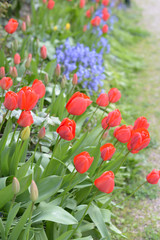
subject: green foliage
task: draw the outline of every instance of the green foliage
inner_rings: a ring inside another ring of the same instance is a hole
[[[93,117],[92,113],[95,109],[97,95],[92,97],[94,103],[90,110],[81,116],[73,116],[76,123],[76,138],[71,141],[67,141],[59,138],[56,130],[62,120],[67,117],[66,103],[74,91],[81,89],[81,85],[72,87],[71,80],[62,88],[62,76],[55,76],[56,63],[54,56],[56,46],[64,42],[68,36],[73,43],[79,41],[90,47],[97,41],[97,36],[90,33],[82,34],[83,25],[87,23],[83,10],[78,8],[79,1],[72,1],[70,8],[67,1],[57,1],[57,14],[51,14],[41,1],[31,1],[31,20],[32,24],[27,30],[22,38],[22,33],[14,35],[18,43],[18,47],[10,47],[11,41],[7,42],[5,51],[0,50],[0,67],[4,65],[9,73],[9,68],[13,63],[13,56],[18,51],[21,56],[21,64],[17,66],[18,76],[14,81],[15,85],[10,89],[17,91],[23,86],[31,85],[34,79],[41,79],[46,86],[46,94],[33,112],[34,122],[29,139],[24,141],[20,139],[21,129],[15,126],[21,110],[15,110],[6,118],[1,130],[0,147],[0,207],[2,214],[0,221],[0,235],[1,239],[26,240],[30,239],[41,240],[66,240],[70,239],[83,240],[99,239],[104,240],[112,239],[112,233],[116,234],[117,239],[122,239],[125,235],[114,225],[112,209],[120,206],[112,201],[121,198],[119,193],[124,192],[127,197],[143,178],[134,177],[141,173],[139,161],[141,157],[131,156],[127,157],[126,146],[118,145],[116,152],[111,161],[101,165],[101,160],[100,146],[107,142],[113,142],[113,133],[111,129],[107,139],[101,140],[102,131],[101,124],[102,115],[116,108],[112,103],[107,110],[100,108]],[[115,30],[108,37],[112,50],[110,54],[104,57],[105,73],[107,79],[104,83],[107,90],[111,87],[117,87],[123,92],[123,98],[118,106],[122,113],[123,119],[122,123],[133,124],[137,114],[133,107],[131,94],[133,90],[132,79],[144,66],[140,58],[130,51],[130,45],[133,45],[143,37],[147,36],[146,32],[128,23],[128,19],[135,21],[132,15],[125,15],[114,10],[119,19],[115,26]],[[109,170],[115,172],[116,192],[109,196],[95,189],[94,180],[104,172]],[[74,157],[83,151],[86,151],[95,158],[91,167],[85,174],[75,173],[73,161]],[[32,179],[36,182],[39,195],[33,204],[30,200],[30,187]],[[148,197],[152,198],[156,196],[156,188],[149,192],[145,186],[140,192],[136,193],[135,198]],[[13,176],[20,182],[20,192],[15,196],[13,192],[12,185]],[[39,57],[40,48],[44,43],[47,47],[47,59],[43,60]],[[46,136],[42,139],[38,139],[37,134],[43,125],[46,129]],[[33,56],[29,69],[24,67],[29,52],[32,52]],[[17,0],[12,7],[17,16],[21,1]],[[71,31],[66,31],[64,26],[67,22],[71,23]],[[92,116],[90,128],[85,121]],[[1,107],[1,116],[5,114],[5,108]],[[53,32],[53,28],[56,24],[58,28],[57,32]],[[4,99],[3,92],[0,96],[2,104]],[[126,154],[126,163],[124,164],[124,154]],[[149,231],[146,229],[146,238]]]

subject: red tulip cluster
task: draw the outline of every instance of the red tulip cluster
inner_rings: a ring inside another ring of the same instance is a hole
[[[32,87],[27,87],[29,86],[24,87],[17,93],[10,91],[8,91],[5,95],[4,105],[8,110],[12,111],[17,108],[21,109],[23,111],[22,112],[17,122],[20,126],[24,127],[31,126],[29,125],[33,124],[33,118],[30,111],[31,110],[34,108],[40,98],[42,98],[45,94],[45,87],[41,80],[35,79],[32,85]],[[0,81],[0,85],[3,89],[7,90],[12,84],[12,79],[4,77]]]
[[[101,22],[101,18],[99,16],[95,16],[90,22],[93,27],[95,27],[99,26]],[[106,21],[109,19],[110,15],[107,8],[105,7],[102,10],[102,18],[105,22]],[[94,10],[94,9],[93,5],[91,8],[86,11],[86,16],[87,18],[91,18],[92,14]],[[108,26],[109,25],[105,24],[102,27],[102,31],[105,35],[108,31]],[[109,4],[109,0],[105,1],[107,0],[103,0],[102,3],[105,6],[107,6]],[[98,0],[97,4],[99,2]]]
[[[110,102],[111,103],[115,103],[119,101],[121,97],[121,95],[120,91],[116,88],[113,88],[109,90],[108,94],[106,93],[99,94],[101,95],[97,98],[96,102],[99,106],[104,107],[108,106]]]
[[[130,153],[137,153],[144,148],[148,146],[150,139],[149,133],[147,129],[150,126],[145,117],[141,117],[136,120],[133,126],[129,125],[129,126],[124,125],[120,126],[121,120],[122,120],[121,113],[117,108],[109,113],[106,117],[102,119],[102,128],[105,130],[114,127],[118,126],[114,131],[114,136],[119,142],[123,143],[127,143],[127,147]],[[92,102],[88,96],[79,92],[75,92],[66,104],[66,108],[69,114],[76,115],[80,115],[84,113],[88,107]],[[99,178],[97,178],[94,183],[95,185],[101,192],[109,193],[113,191],[114,187],[114,175],[112,171],[103,173]],[[70,120],[69,118],[65,118],[61,123],[56,132],[60,135],[60,137],[68,141],[72,140],[75,136],[76,124],[74,120]],[[90,157],[89,152],[82,152],[74,157],[74,164],[77,171],[82,174],[87,171],[90,167],[93,161],[93,157]],[[120,92],[117,88],[113,88],[107,93],[103,93],[97,98],[96,102],[99,106],[104,107],[108,106],[110,102],[111,103],[116,103],[122,97]],[[100,147],[101,157],[103,161],[107,161],[111,159],[114,154],[116,150],[113,144],[107,143]],[[153,182],[155,183],[159,177],[159,172],[154,173],[154,180],[152,181],[153,178],[147,177],[147,181]]]

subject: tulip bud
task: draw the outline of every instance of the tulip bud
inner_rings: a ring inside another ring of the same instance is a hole
[[[30,64],[31,62],[29,58],[28,57],[25,63],[25,67],[26,69],[30,68]]]
[[[55,74],[58,78],[59,77],[61,72],[61,68],[59,64],[58,63],[55,70]]]
[[[16,67],[14,66],[12,69],[11,76],[14,78],[16,78],[18,75]]]
[[[28,55],[28,58],[31,62],[32,58],[32,54],[30,52]]]
[[[104,140],[107,138],[108,134],[107,130],[103,135],[102,138]]]
[[[38,138],[41,139],[43,139],[45,136],[45,127],[42,127],[39,132],[38,134]]]
[[[12,186],[13,193],[16,195],[19,193],[20,189],[20,185],[18,180],[15,176],[13,179]]]
[[[47,57],[47,50],[44,44],[41,48],[40,53],[41,51],[41,57],[44,59],[48,58]]]
[[[31,202],[35,202],[38,198],[38,189],[36,184],[34,180],[33,179],[31,184],[30,191],[30,199],[33,201]]]
[[[66,79],[65,74],[62,78],[61,83],[61,88],[65,88],[66,83]]]
[[[24,33],[26,30],[26,23],[23,21],[21,28]]]
[[[0,67],[0,78],[6,77],[5,76],[5,68],[4,67]]]
[[[86,32],[87,30],[87,25],[84,25],[83,28],[83,32]]]
[[[30,129],[28,125],[27,127],[25,127],[21,133],[21,138],[23,141],[27,140],[30,136]]]
[[[11,76],[12,72],[13,67],[11,65],[9,69],[9,73]]]
[[[29,15],[27,15],[26,19],[26,23],[29,28],[31,25],[31,20]]]
[[[30,68],[30,64],[32,59],[32,54],[30,53],[29,52],[25,65],[26,68]]]
[[[44,81],[47,86],[48,83],[48,74],[45,74],[45,76]]]
[[[73,76],[72,83],[73,85],[77,85],[78,81],[78,78],[76,72]]]
[[[19,54],[17,52],[14,56],[14,64],[16,65],[20,64],[21,58]]]

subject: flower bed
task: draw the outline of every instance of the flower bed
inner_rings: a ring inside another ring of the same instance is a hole
[[[1,133],[0,146],[0,197],[1,219],[0,223],[2,239],[54,239],[58,240],[69,239],[111,239],[110,233],[113,231],[124,236],[112,223],[112,214],[110,206],[115,195],[120,187],[117,181],[117,173],[121,172],[124,162],[128,159],[128,155],[137,154],[150,144],[150,136],[148,131],[149,123],[145,117],[139,117],[131,125],[127,125],[121,111],[115,107],[121,98],[121,91],[115,87],[105,91],[101,89],[105,78],[105,68],[104,59],[109,48],[107,37],[108,27],[107,22],[111,13],[107,8],[109,1],[105,0],[85,4],[84,0],[76,1],[61,1],[57,2],[45,0],[36,4],[32,0],[32,15],[27,17],[21,24],[12,17],[4,27],[0,64],[1,110],[1,122],[0,129]],[[153,170],[142,184],[157,184],[160,178],[159,171]],[[110,32],[112,29],[113,17],[110,26]],[[64,9],[60,6],[64,3]],[[81,30],[77,33],[77,27]],[[47,19],[47,23],[42,20]]]

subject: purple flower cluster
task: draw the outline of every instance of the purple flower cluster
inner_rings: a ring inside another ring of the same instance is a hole
[[[64,71],[63,73],[65,74],[67,79],[70,79],[70,74],[77,73],[78,78],[78,82],[82,84],[82,87],[90,90],[90,94],[93,91],[98,91],[103,85],[103,80],[105,79],[103,61],[103,55],[110,52],[110,46],[107,38],[103,36],[102,30],[102,26],[107,23],[102,18],[102,10],[105,6],[101,5],[94,14],[93,18],[97,16],[101,17],[101,26],[93,28],[93,33],[100,37],[97,43],[93,44],[91,49],[83,44],[77,43],[76,45],[72,45],[68,38],[64,44],[59,46],[56,50],[56,54],[57,62],[63,67]],[[112,31],[113,25],[116,20],[115,16],[111,16],[107,24],[109,23],[109,31]],[[87,29],[92,27],[89,22]],[[109,9],[110,14],[112,9]]]
[[[94,91],[98,91],[99,87],[103,86],[103,81],[105,77],[104,73],[103,58],[102,54],[101,53],[97,53],[95,49],[90,50],[89,47],[82,45],[84,44],[77,43],[75,46],[71,45],[69,39],[67,39],[64,45],[60,45],[56,50],[56,54],[57,62],[58,63],[64,68],[64,75],[65,73],[67,79],[71,78],[70,77],[70,74],[72,74],[76,71],[78,78],[78,82],[81,83],[83,88],[87,88],[91,91],[90,92]]]

